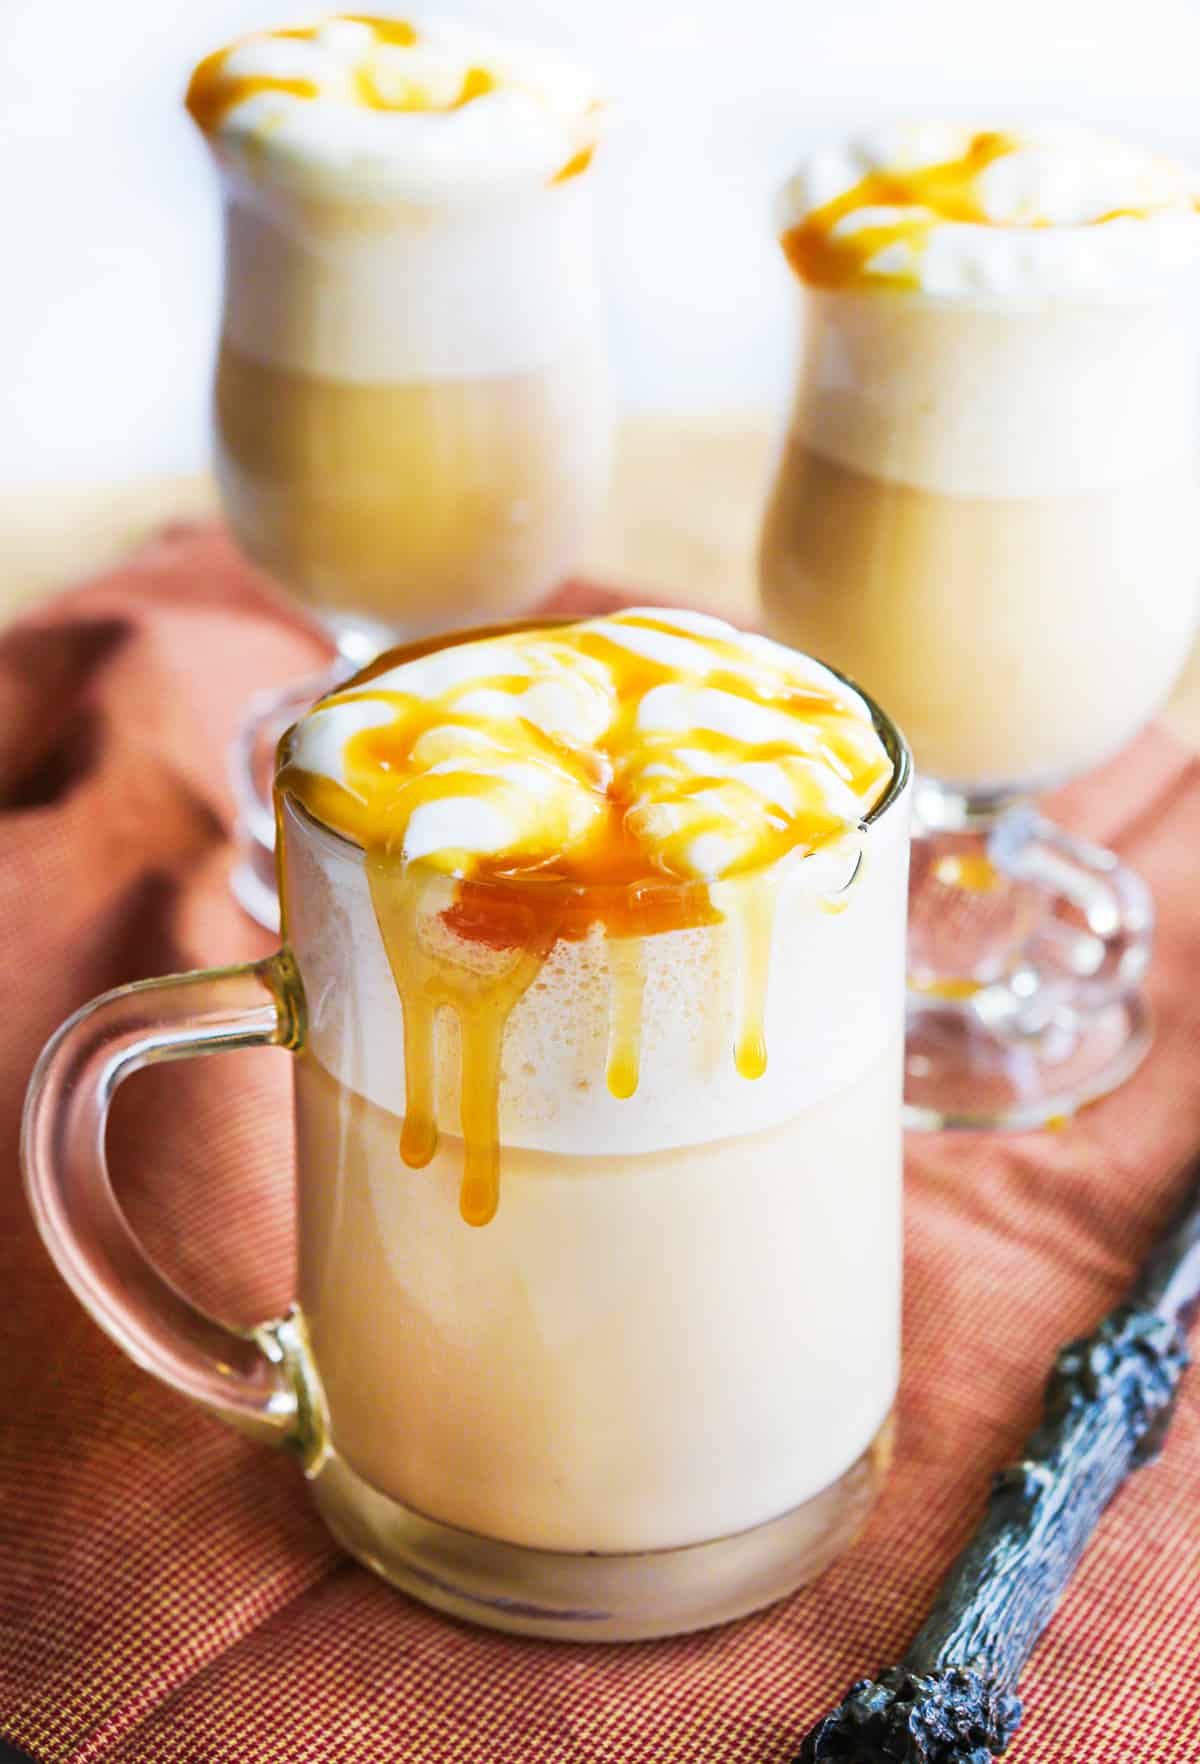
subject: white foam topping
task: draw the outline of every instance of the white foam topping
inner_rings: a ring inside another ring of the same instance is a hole
[[[1187,285],[1200,281],[1200,222],[1197,174],[1156,153],[1078,127],[1056,126],[1003,134],[941,123],[893,127],[842,145],[822,147],[802,165],[781,192],[777,221],[793,263],[803,278],[824,285],[901,283],[937,296],[1045,294],[1086,297]]]
[[[336,787],[311,806],[339,832],[457,876],[554,871],[585,881],[615,881],[639,855],[648,870],[691,880],[714,881],[792,854],[804,856],[857,825],[886,787],[892,767],[864,700],[821,664],[761,637],[744,635],[718,619],[659,609],[636,609],[610,617],[471,641],[397,664],[317,705],[294,730],[289,758],[295,772]]]
[[[441,18],[413,23],[333,16],[305,31],[257,33],[228,47],[198,68],[187,97],[192,114],[213,140],[253,175],[281,176],[327,192],[345,190],[415,201],[448,201],[503,187],[544,185],[579,165],[597,141],[600,105],[588,75],[565,59],[543,50],[509,45],[481,30]]]

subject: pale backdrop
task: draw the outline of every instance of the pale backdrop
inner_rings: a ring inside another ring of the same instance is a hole
[[[987,121],[1032,114],[1101,120],[1200,157],[1200,108],[1194,99],[1200,56],[1200,4],[1195,0],[911,0],[696,0],[690,5],[622,0],[460,0],[451,9],[528,37],[559,43],[593,62],[616,100],[603,178],[603,235],[612,292],[612,330],[619,385],[628,404],[670,410],[758,409],[772,401],[787,361],[788,284],[767,232],[768,192],[805,142],[867,116],[958,112]],[[202,151],[178,105],[191,61],[241,28],[313,15],[288,0],[0,0],[0,193],[4,222],[0,307],[4,422],[0,423],[0,486],[70,479],[92,481],[195,471],[206,458],[205,383],[216,310],[218,261],[215,207]]]

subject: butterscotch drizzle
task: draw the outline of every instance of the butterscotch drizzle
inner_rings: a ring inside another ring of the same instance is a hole
[[[397,47],[412,47],[418,40],[417,28],[407,20],[370,14],[346,14],[340,15],[350,22],[369,26],[377,41]],[[313,27],[294,34],[310,36],[315,34]]]
[[[227,50],[222,49],[205,58],[196,68],[189,83],[185,103],[193,119],[206,134],[214,133],[228,113],[239,104],[263,93],[272,93],[310,100],[319,97],[319,86],[312,80],[259,74],[239,76],[227,74],[224,67]]]
[[[374,908],[403,1010],[406,1102],[399,1152],[406,1166],[419,1169],[432,1162],[438,1143],[435,1084],[437,1018],[444,1009],[457,1016],[461,1045],[460,1116],[464,1153],[459,1210],[468,1224],[484,1225],[494,1216],[499,1198],[499,1089],[503,1034],[511,1011],[538,974],[558,935],[554,918],[527,912],[521,925],[506,928],[504,944],[476,942],[451,934],[444,913],[449,889],[445,879],[395,861],[384,849],[366,853],[366,869]]]
[[[216,133],[235,108],[261,94],[398,114],[449,114],[510,84],[520,86],[520,78],[483,65],[467,64],[458,77],[451,57],[462,53],[457,44],[444,49],[445,66],[432,75],[430,61],[394,53],[398,51],[438,48],[435,32],[425,35],[410,21],[367,14],[334,14],[318,25],[253,32],[205,57],[193,71],[184,101],[195,122],[208,136]],[[355,61],[333,59],[320,75],[309,78],[264,71],[247,72],[230,65],[230,57],[242,48],[276,41],[319,42],[326,27],[348,24],[363,27],[370,35]],[[551,177],[551,183],[560,183],[578,176],[589,167],[595,150],[591,141],[575,151]],[[595,102],[585,109],[589,117],[602,108]],[[262,119],[262,133],[270,132],[271,119]]]
[[[457,1018],[460,1048],[461,1214],[471,1225],[487,1223],[499,1198],[501,1060],[506,1025],[556,944],[604,931],[610,995],[606,1083],[614,1098],[630,1099],[640,1084],[646,937],[728,921],[736,962],[733,1064],[750,1081],[767,1070],[765,1017],[776,899],[789,861],[847,836],[846,800],[867,808],[885,789],[893,768],[860,699],[814,665],[781,650],[755,651],[729,627],[690,628],[649,612],[497,635],[473,645],[472,665],[420,673],[429,645],[384,656],[299,724],[280,781],[316,818],[362,846],[373,906],[403,1011],[406,1099],[399,1155],[411,1169],[429,1165],[438,1146],[437,1045],[442,1014]],[[340,779],[306,762],[341,714],[357,725],[336,740]],[[675,726],[691,705],[711,726]],[[692,694],[680,701],[649,696],[666,686]],[[564,697],[580,694],[561,728]],[[715,876],[694,872],[720,857]],[[588,733],[571,737],[572,715]]]
[[[556,183],[564,183],[586,172],[592,162],[595,152],[594,146],[589,146],[582,149],[570,158],[555,175],[552,181]]]
[[[610,1094],[619,1099],[627,1099],[636,1093],[640,1074],[640,1053],[642,1010],[645,974],[642,941],[638,938],[610,936],[607,941],[610,982],[609,1037],[606,1079]]]
[[[876,170],[807,215],[780,239],[785,253],[795,272],[811,286],[838,287],[859,281],[869,260],[888,245],[902,242],[920,248],[933,225],[946,220],[984,224],[988,218],[979,201],[978,177],[993,161],[1015,150],[1019,143],[1010,134],[984,130],[974,135],[959,158],[909,168]],[[836,231],[839,222],[859,211],[878,208],[912,210],[912,214],[841,233]],[[873,284],[910,286],[916,283],[915,271],[872,275]]]
[[[781,245],[796,275],[811,286],[836,289],[866,283],[875,288],[913,288],[920,285],[920,260],[932,229],[950,222],[993,228],[1048,228],[1054,223],[1036,213],[1016,219],[997,219],[984,202],[983,174],[996,162],[1029,145],[1013,133],[983,129],[968,137],[960,155],[925,163],[878,166],[832,198],[811,209],[781,235]],[[1146,219],[1157,210],[1153,201],[1147,206],[1116,206],[1078,224],[1093,228],[1129,218]]]
[[[763,1077],[767,1068],[765,1017],[774,915],[779,882],[778,872],[766,871],[740,880],[731,913],[735,936],[737,992],[735,1006],[734,1057],[735,1068],[742,1078],[752,1080]]]

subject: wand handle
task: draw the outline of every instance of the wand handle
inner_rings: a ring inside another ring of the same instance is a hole
[[[903,1764],[980,1764],[1004,1750],[1021,1718],[1015,1690],[1020,1671],[1057,1606],[1102,1511],[1133,1469],[1157,1456],[1169,1425],[1178,1386],[1188,1362],[1185,1325],[1200,1305],[1200,1165],[1200,1159],[1188,1171],[1186,1201],[1147,1259],[1123,1302],[1091,1333],[1060,1350],[1046,1387],[1043,1418],[1017,1464],[999,1472],[978,1528],[949,1571],[927,1618],[899,1666],[855,1685],[841,1706],[811,1731],[800,1754],[801,1764],[876,1764],[881,1757]]]
[[[1133,1468],[1157,1454],[1188,1355],[1180,1326],[1149,1311],[1123,1306],[1110,1314],[1093,1334],[1062,1349],[1047,1384],[1043,1424],[1027,1442],[1023,1459],[996,1475],[984,1519],[946,1577],[929,1616],[904,1657],[905,1667],[922,1674],[956,1664],[986,1671],[995,1684],[1010,1690],[1055,1608],[1101,1514]]]
[[[1128,1295],[1128,1303],[1188,1327],[1200,1308],[1200,1162],[1199,1158],[1190,1168],[1183,1201],[1168,1226],[1147,1257]]]

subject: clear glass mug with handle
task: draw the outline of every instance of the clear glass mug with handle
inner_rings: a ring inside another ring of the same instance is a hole
[[[793,401],[763,525],[759,572],[767,629],[861,678],[893,708],[911,742],[918,775],[910,914],[910,992],[906,1094],[910,1125],[1029,1128],[1064,1117],[1127,1078],[1150,1044],[1145,984],[1154,914],[1146,887],[1115,855],[1060,829],[1035,807],[1035,797],[1107,760],[1160,710],[1187,658],[1200,606],[1200,499],[1196,423],[1200,224],[1187,175],[1147,154],[1073,130],[1034,131],[1029,139],[929,124],[815,159],[785,194],[783,245],[797,274],[802,338]]]
[[[415,1597],[459,1616],[516,1632],[591,1640],[657,1636],[718,1623],[778,1598],[820,1571],[857,1533],[888,1465],[899,1353],[901,1032],[910,773],[904,743],[883,713],[873,711],[892,781],[850,840],[782,872],[732,877],[716,900],[685,881],[597,891],[545,882],[469,887],[414,863],[399,878],[315,816],[284,770],[278,800],[285,946],[265,962],[125,986],[84,1007],[47,1045],[29,1087],[22,1155],[36,1221],[60,1272],[99,1324],[139,1365],[228,1424],[299,1454],[320,1512],[348,1550]],[[115,1203],[104,1156],[105,1122],[116,1087],[150,1064],[269,1045],[294,1056],[299,1259],[298,1300],[286,1315],[240,1331],[205,1316],[152,1266]]]
[[[187,102],[211,152],[223,206],[224,282],[213,399],[215,470],[224,510],[240,549],[313,617],[338,650],[333,668],[252,703],[231,758],[246,860],[235,873],[235,892],[256,920],[277,929],[270,774],[277,739],[311,701],[392,643],[523,614],[573,569],[608,486],[613,417],[595,263],[592,154],[601,110],[583,73],[540,51],[519,50],[462,27],[343,17],[297,31],[259,33],[211,56],[195,72]]]

